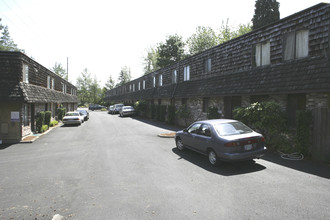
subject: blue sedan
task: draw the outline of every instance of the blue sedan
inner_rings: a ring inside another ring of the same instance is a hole
[[[264,137],[239,121],[227,119],[216,119],[214,120],[208,120],[195,122],[186,129],[177,132],[175,138],[177,148],[181,151],[187,148],[208,156],[208,159],[211,165],[217,165],[221,161],[229,161],[250,160],[262,157],[266,150]]]

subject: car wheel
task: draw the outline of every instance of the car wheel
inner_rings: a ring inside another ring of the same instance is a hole
[[[214,153],[214,149],[213,151],[212,149],[208,151],[208,157],[209,163],[213,166],[219,165],[218,164],[218,158],[215,152]]]
[[[181,139],[181,138],[178,137],[176,140],[176,147],[179,148],[177,149],[181,151],[184,150],[184,145]]]

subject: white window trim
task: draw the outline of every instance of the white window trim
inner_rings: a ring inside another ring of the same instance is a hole
[[[190,66],[188,65],[189,66],[185,66],[184,69],[184,81],[189,81],[190,79]]]
[[[49,76],[47,76],[47,88],[50,89],[51,89],[51,77]]]
[[[156,87],[156,77],[154,75],[153,80],[153,87]]]
[[[147,81],[143,80],[143,89],[147,88],[146,87],[146,82]]]
[[[23,65],[23,82],[28,83],[29,83],[29,69],[28,65],[24,64]]]
[[[163,81],[162,74],[160,74],[159,77],[159,86],[162,86],[163,85]]]

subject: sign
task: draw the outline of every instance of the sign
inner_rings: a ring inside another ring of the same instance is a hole
[[[19,116],[19,112],[11,112],[11,121],[14,122],[19,122],[20,120]]]

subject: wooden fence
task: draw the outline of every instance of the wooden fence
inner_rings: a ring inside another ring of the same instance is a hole
[[[312,158],[319,161],[330,162],[330,109],[324,108],[317,108],[312,111],[313,119],[312,145],[311,148]]]

